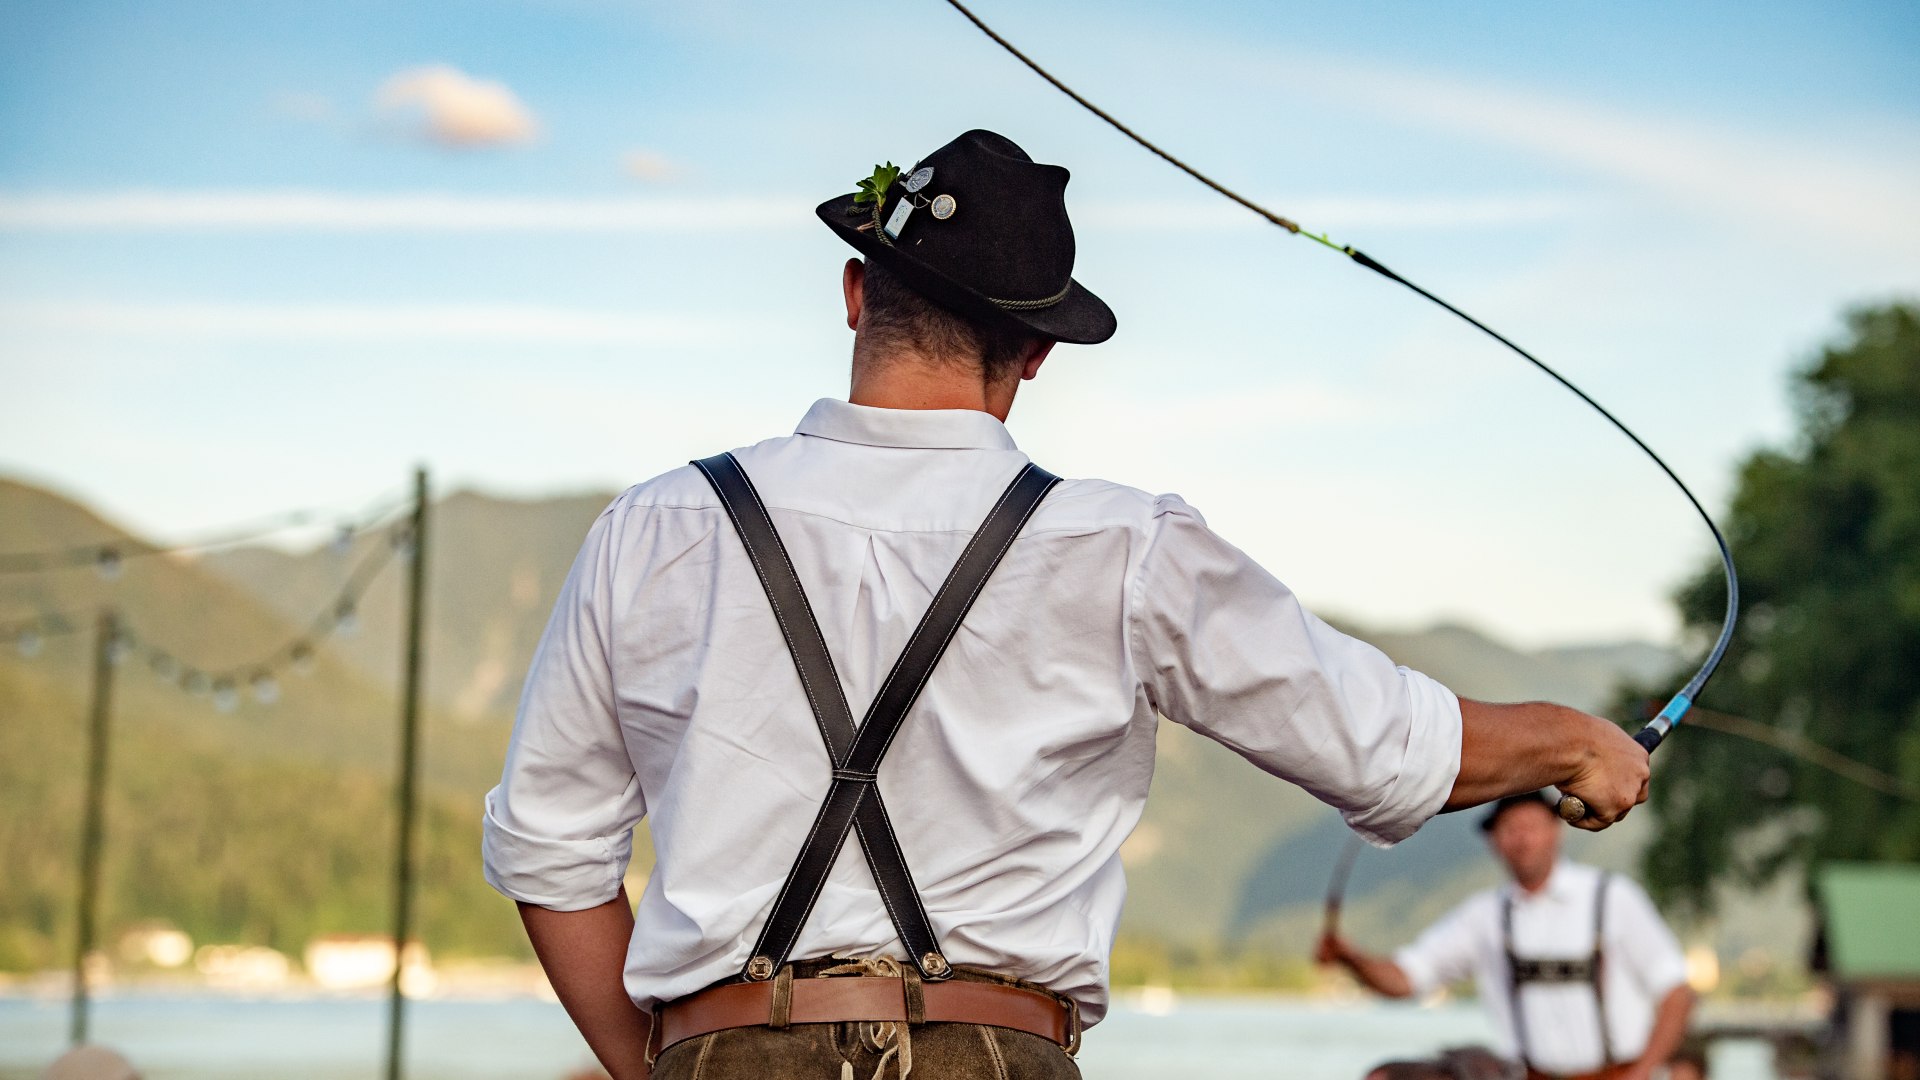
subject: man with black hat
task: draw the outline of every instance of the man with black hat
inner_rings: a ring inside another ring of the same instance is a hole
[[[1535,1080],[1553,1077],[1592,1080],[1645,1080],[1681,1048],[1694,999],[1680,947],[1641,888],[1628,878],[1560,859],[1562,828],[1551,799],[1542,791],[1502,797],[1480,824],[1512,880],[1508,884],[1473,895],[1390,958],[1363,952],[1330,931],[1320,942],[1319,960],[1344,966],[1371,990],[1392,997],[1419,996],[1472,975],[1500,1042],[1499,1053]],[[1451,1075],[1428,1062],[1397,1062],[1376,1069],[1373,1080],[1400,1080]]]
[[[1003,424],[1021,382],[1036,376],[1055,342],[1100,343],[1116,328],[1108,305],[1075,281],[1063,167],[1037,163],[1001,135],[971,130],[904,171],[885,166],[817,214],[862,256],[843,268],[844,310],[854,337],[850,396],[815,402],[794,434],[704,459],[629,489],[593,525],[530,669],[502,781],[487,797],[483,839],[488,880],[514,900],[557,993],[612,1076],[735,1077],[935,1075],[952,1078],[1073,1077],[1080,1032],[1106,1011],[1108,954],[1126,889],[1118,852],[1145,805],[1160,716],[1188,725],[1341,809],[1352,828],[1383,844],[1403,839],[1436,812],[1551,783],[1581,795],[1601,829],[1646,797],[1647,755],[1608,722],[1554,705],[1490,706],[1465,700],[1311,616],[1280,582],[1216,535],[1184,501],[1095,480],[1059,480],[1024,457]],[[649,817],[657,863],[635,911],[621,888],[635,824]]]

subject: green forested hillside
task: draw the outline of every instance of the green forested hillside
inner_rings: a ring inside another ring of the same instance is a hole
[[[133,693],[116,709],[101,920],[106,944],[126,925],[158,916],[175,922],[200,942],[247,942],[298,952],[311,937],[329,932],[382,932],[390,916],[389,873],[394,823],[391,775],[370,762],[327,766],[299,755],[235,754],[221,735],[196,723],[205,704],[191,698],[171,704],[150,693]],[[0,790],[0,970],[28,970],[65,964],[70,954],[85,744],[85,700],[53,673],[8,663],[0,666]],[[436,786],[424,801],[419,846],[423,887],[418,907],[422,935],[439,951],[481,955],[520,949],[513,909],[479,880],[474,799]]]
[[[428,568],[429,634],[433,647],[426,673],[427,694],[439,706],[469,721],[510,715],[516,704],[521,681],[554,599],[590,524],[612,497],[600,494],[522,502],[458,491],[435,503],[429,528],[434,538]],[[285,616],[302,618],[324,603],[337,587],[342,569],[383,539],[367,535],[344,554],[325,548],[299,555],[255,546],[212,554],[203,562],[206,570],[239,585]],[[336,654],[385,688],[399,685],[399,638],[403,630],[398,575],[376,582],[363,607],[360,633],[335,645]]]
[[[116,670],[102,926],[104,943],[129,923],[156,916],[174,921],[202,942],[238,941],[298,950],[315,933],[382,930],[389,916],[389,870],[394,828],[392,772],[398,740],[396,699],[324,647],[308,675],[283,674],[281,699],[270,706],[243,697],[231,714],[156,677],[143,650],[128,655]],[[144,642],[206,669],[248,664],[293,638],[299,627],[240,588],[171,556],[131,559],[111,582],[86,567],[0,577],[0,623],[51,613],[67,613],[77,630],[46,637],[31,658],[6,643],[0,667],[0,971],[65,964],[72,931],[93,611],[111,603]],[[480,796],[505,744],[506,719],[464,724],[435,711],[425,724],[427,779],[421,822],[421,930],[437,950],[489,954],[522,950],[514,913],[479,879],[477,829]],[[36,551],[76,543],[138,544],[117,529],[52,493],[0,481],[0,552]]]

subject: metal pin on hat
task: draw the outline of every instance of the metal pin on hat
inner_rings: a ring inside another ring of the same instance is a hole
[[[910,197],[904,197],[899,200],[884,226],[885,236],[897,240],[908,218],[915,207]]]

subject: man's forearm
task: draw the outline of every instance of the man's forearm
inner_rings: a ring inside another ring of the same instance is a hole
[[[1333,938],[1322,944],[1323,956],[1339,963],[1364,985],[1375,992],[1389,997],[1400,998],[1410,997],[1413,992],[1411,982],[1398,964],[1388,957],[1370,954],[1353,947],[1341,939]]]
[[[614,1080],[646,1080],[650,1073],[644,1056],[652,1018],[633,1004],[624,987],[625,958],[634,922],[624,887],[613,901],[581,911],[558,912],[521,902],[519,910],[533,948],[555,991],[587,1043]]]
[[[1444,809],[1457,810],[1506,796],[1553,786],[1584,798],[1595,816],[1586,826],[1596,828],[1617,819],[1646,796],[1647,753],[1608,720],[1552,703],[1493,704],[1461,698],[1462,736],[1460,769]]]
[[[1450,811],[1553,785],[1572,774],[1588,736],[1581,730],[1585,716],[1576,710],[1548,703],[1495,704],[1461,698],[1462,726],[1461,768],[1445,807]]]
[[[1688,1021],[1695,1001],[1695,993],[1684,984],[1670,991],[1662,1000],[1657,1008],[1654,1025],[1645,1051],[1639,1061],[1642,1066],[1650,1069],[1666,1064],[1679,1049],[1686,1035]]]

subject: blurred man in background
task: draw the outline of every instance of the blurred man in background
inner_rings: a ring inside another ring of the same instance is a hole
[[[1421,996],[1472,976],[1500,1041],[1499,1052],[1536,1080],[1645,1080],[1680,1049],[1693,1003],[1683,952],[1641,888],[1629,879],[1560,858],[1564,828],[1545,792],[1503,797],[1480,824],[1512,881],[1470,897],[1392,957],[1366,953],[1331,931],[1319,943],[1318,960],[1343,966],[1372,991],[1391,997]],[[1432,1075],[1435,1063],[1400,1062],[1375,1072],[1378,1079]]]

